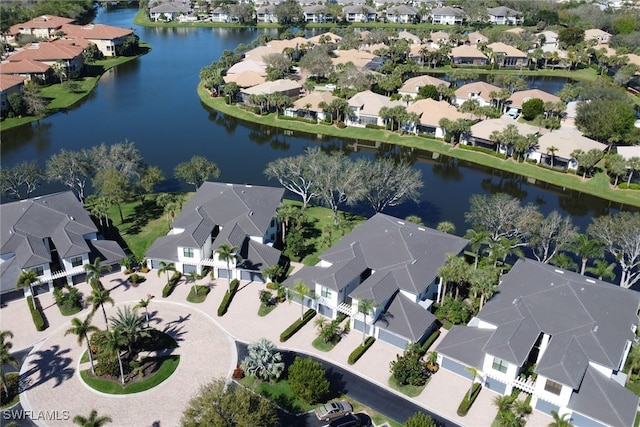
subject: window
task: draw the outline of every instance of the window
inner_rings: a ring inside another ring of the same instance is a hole
[[[192,248],[185,248],[187,247],[183,248],[183,254],[185,258],[193,258],[194,256],[194,249]]]
[[[496,357],[494,357],[493,363],[492,367],[493,369],[503,373],[506,373],[508,365],[508,362],[505,361]]]
[[[321,296],[325,298],[331,298],[332,296],[331,290],[330,289],[326,287],[322,287],[321,292]]]
[[[553,381],[548,379],[545,384],[545,391],[552,393],[556,395],[560,395],[562,389],[562,385]]]
[[[31,270],[35,272],[37,276],[43,276],[44,274],[44,268],[43,266],[39,266],[34,268]]]
[[[78,267],[82,265],[83,263],[83,261],[82,256],[78,256],[70,259],[70,260],[72,267]]]

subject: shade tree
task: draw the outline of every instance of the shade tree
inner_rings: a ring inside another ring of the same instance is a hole
[[[220,171],[217,165],[203,156],[199,155],[195,155],[188,161],[179,163],[174,169],[174,174],[175,178],[182,180],[190,184],[194,185],[196,190],[207,180],[211,178],[216,178],[220,175]]]
[[[0,190],[5,193],[17,199],[29,198],[31,194],[37,189],[45,178],[45,174],[36,161],[24,161],[12,166],[4,166],[0,171]]]

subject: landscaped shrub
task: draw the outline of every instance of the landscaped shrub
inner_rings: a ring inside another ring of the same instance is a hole
[[[227,290],[219,307],[217,313],[219,317],[223,316],[227,311],[230,304],[239,286],[239,281],[236,279],[232,280],[230,285],[231,291]]]
[[[497,153],[495,150],[483,147],[473,146],[463,144],[459,144],[458,148],[470,151],[479,152],[487,154],[497,158],[504,159],[504,154],[502,153]]]
[[[266,288],[272,290],[278,290],[280,286],[281,285],[277,282],[269,282],[268,284],[267,282]]]
[[[425,341],[422,345],[420,349],[421,356],[422,355],[424,355],[439,336],[440,335],[440,331],[439,330],[435,330]]]
[[[618,186],[619,189],[625,189],[636,190],[640,190],[640,184],[632,183],[629,184],[629,185],[626,183],[620,183]]]
[[[134,273],[130,277],[129,275],[128,281],[133,284],[138,284],[143,282],[147,279],[146,278],[140,275]]]
[[[63,315],[70,315],[79,312],[82,308],[81,298],[78,289],[68,284],[67,284],[62,288],[54,288],[53,294],[55,301]]]
[[[162,293],[162,297],[165,298],[171,295],[178,283],[182,275],[180,272],[176,271],[177,272],[174,272],[168,283],[164,286]]]
[[[468,412],[471,406],[477,397],[482,387],[480,383],[474,383],[471,388],[471,394],[469,397],[469,393],[465,393],[464,397],[457,410],[457,414],[460,416],[465,416]]]
[[[302,319],[298,319],[280,334],[280,342],[285,342],[305,325],[316,315],[316,311],[313,309],[308,309],[304,314]]]
[[[33,296],[28,296],[27,299],[28,306],[35,326],[37,331],[43,331],[46,327],[46,325],[43,317],[39,307],[36,307],[36,304],[34,302]]]
[[[365,126],[366,129],[385,129],[385,127],[383,126],[381,126],[367,123]]]
[[[340,129],[342,129],[346,128],[346,124],[344,122],[340,121],[341,122],[337,122],[336,126]]]
[[[410,344],[402,355],[396,355],[396,360],[391,362],[390,363],[390,370],[393,376],[400,386],[408,385],[415,386],[422,386],[426,384],[429,374],[425,366],[421,360],[420,347],[418,344]]]
[[[8,396],[6,396],[3,389],[0,393],[0,405],[4,406],[5,405],[13,400],[18,394],[19,389],[20,375],[17,373],[6,373],[5,375],[6,383],[8,391]]]
[[[364,345],[360,345],[350,354],[348,358],[348,362],[350,365],[355,363],[375,341],[374,337],[370,336],[366,338],[365,343]]]

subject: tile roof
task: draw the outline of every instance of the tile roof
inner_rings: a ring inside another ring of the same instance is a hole
[[[247,95],[255,94],[259,95],[264,94],[268,94],[280,92],[286,92],[297,89],[302,89],[302,87],[297,81],[285,79],[280,79],[278,80],[265,82],[265,83],[242,90],[242,93],[249,94]]]
[[[458,8],[448,7],[441,7],[432,9],[431,13],[432,15],[447,16],[453,16],[460,17],[460,16],[464,17],[465,13],[462,9]]]
[[[135,32],[131,29],[122,28],[103,24],[95,24],[79,25],[67,24],[62,26],[62,30],[67,36],[85,39],[100,40],[110,40],[125,37],[132,35]]]
[[[83,48],[79,46],[65,45],[47,42],[42,42],[38,43],[31,43],[25,46],[22,50],[15,53],[8,58],[9,62],[17,62],[27,59],[37,61],[46,61],[71,60],[81,55],[83,50]]]
[[[15,34],[19,33],[20,29],[45,29],[54,30],[59,28],[63,25],[68,24],[74,22],[74,19],[56,16],[54,15],[43,15],[19,24],[13,25],[10,29],[10,34]]]
[[[539,152],[546,153],[548,148],[552,146],[558,148],[554,155],[567,159],[571,159],[571,154],[575,149],[580,149],[586,152],[592,149],[598,149],[604,151],[607,147],[607,145],[583,136],[581,132],[575,129],[561,129],[543,135],[539,138],[535,150]]]
[[[0,91],[5,91],[9,89],[23,84],[26,79],[26,76],[18,76],[6,74],[0,78]],[[7,73],[7,69],[0,66],[0,74],[3,74]]]
[[[449,88],[450,84],[451,83],[428,75],[423,75],[421,76],[414,77],[405,81],[402,87],[398,91],[400,92],[415,93],[417,94],[420,88],[430,85],[436,86],[436,87],[442,84]]]
[[[478,81],[463,85],[455,91],[455,96],[461,98],[466,98],[471,93],[479,94],[478,96],[485,100],[485,101],[489,101],[489,94],[492,92],[500,93],[501,88],[482,81]]]
[[[0,74],[8,74],[31,73],[45,73],[51,69],[51,67],[45,63],[28,59],[16,62],[5,62],[0,65]],[[2,79],[6,79],[6,76],[3,76]]]
[[[453,121],[466,118],[465,114],[458,112],[457,108],[445,101],[438,101],[428,98],[430,99],[422,99],[413,103],[407,108],[407,112],[411,113],[412,112],[418,114],[420,117],[420,124],[426,125],[439,126],[439,122],[443,117]]]
[[[452,58],[460,57],[473,58],[482,58],[487,59],[487,56],[481,51],[475,47],[466,45],[462,45],[456,47],[452,49],[450,54]]]
[[[315,91],[299,99],[294,102],[292,108],[300,110],[301,109],[307,109],[307,105],[310,105],[309,110],[319,112],[323,110],[318,105],[323,102],[330,104],[334,100],[339,98],[333,96],[331,92],[325,91]]]
[[[514,47],[501,42],[495,42],[486,46],[489,48],[495,53],[504,53],[508,57],[522,57],[526,58],[527,54]]]
[[[420,340],[424,334],[436,320],[435,316],[428,310],[419,305],[400,292],[398,292],[393,299],[382,315],[375,321],[374,325],[380,328],[391,332],[402,337],[407,338],[413,342]]]
[[[405,106],[404,102],[400,101],[391,101],[390,98],[383,95],[377,94],[369,90],[358,93],[349,99],[348,100],[349,106],[360,109],[359,114],[374,116],[378,115],[381,108],[386,107]]]
[[[505,6],[500,6],[492,8],[487,8],[487,13],[492,16],[512,16],[514,17],[518,15],[521,15],[521,12],[515,10]]]
[[[521,123],[515,120],[508,118],[504,118],[500,118],[483,120],[471,126],[470,133],[473,137],[480,138],[489,141],[491,137],[491,135],[494,131],[501,132],[509,125],[515,125],[519,133],[524,136],[532,134],[545,134],[549,132],[546,129],[524,123]]]
[[[237,84],[240,88],[255,86],[266,82],[266,78],[265,73],[261,73],[253,71],[246,71],[235,74],[228,74],[223,77],[225,83],[229,83],[233,82]]]
[[[529,100],[534,99],[540,99],[544,102],[552,102],[557,103],[562,100],[557,96],[543,91],[539,89],[528,89],[530,90],[515,91],[505,102],[510,103],[514,106],[521,107],[523,103]]]

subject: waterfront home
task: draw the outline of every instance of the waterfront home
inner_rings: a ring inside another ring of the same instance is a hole
[[[107,57],[119,56],[122,47],[128,38],[134,35],[133,29],[128,29],[101,24],[88,24],[83,26],[79,25],[67,24],[62,26],[62,32],[64,32],[66,38],[79,39],[85,39],[96,45],[102,54]]]
[[[443,46],[450,44],[450,36],[447,32],[441,31],[435,31],[430,33],[427,41],[431,46],[432,48],[437,49]]]
[[[267,5],[260,7],[256,10],[256,19],[258,23],[277,23],[278,21],[277,16],[275,12],[275,5]]]
[[[487,45],[487,48],[491,49],[493,62],[497,64],[501,67],[523,67],[527,66],[528,60],[527,54],[514,47],[501,42],[495,42]]]
[[[319,121],[323,121],[328,115],[320,106],[322,103],[331,104],[331,102],[338,98],[332,95],[331,92],[325,91],[321,92],[315,91],[295,101],[292,106],[285,109],[285,116],[312,119]]]
[[[488,57],[483,52],[471,45],[461,45],[452,49],[450,55],[451,63],[455,65],[472,66],[484,66],[488,65],[489,61]]]
[[[497,145],[497,141],[492,141],[492,133],[504,131],[507,126],[512,125],[516,127],[519,134],[523,136],[544,134],[548,132],[546,129],[519,122],[507,117],[498,118],[483,120],[471,126],[469,132],[462,135],[460,142],[463,144],[490,149],[500,153],[507,153],[510,148],[502,144]]]
[[[433,48],[430,44],[416,44],[414,43],[409,45],[409,51],[408,58],[419,64],[424,65],[428,64],[430,59],[429,53],[434,52],[438,49]]]
[[[213,22],[221,22],[226,23],[231,22],[233,21],[233,17],[229,14],[227,10],[223,9],[224,8],[217,7],[212,10],[209,15],[210,17],[210,21]]]
[[[550,165],[553,161],[553,166],[566,169],[576,169],[580,166],[578,160],[571,155],[574,151],[579,149],[586,152],[592,149],[596,149],[604,152],[609,146],[586,137],[580,131],[570,128],[555,131],[542,135],[538,140],[537,145],[533,147],[526,153],[526,157],[539,163],[543,162]]]
[[[266,76],[266,64],[260,60],[246,59],[235,64],[228,69],[225,77],[232,75],[240,74],[248,72],[251,72],[262,76]]]
[[[259,46],[249,50],[244,53],[244,60],[240,62],[244,62],[248,60],[264,63],[264,57],[270,54],[275,53],[282,53],[282,51],[274,47],[266,45],[268,46]]]
[[[431,304],[439,299],[442,284],[437,271],[445,262],[447,254],[460,254],[468,242],[462,238],[408,222],[384,214],[378,213],[346,235],[337,243],[320,255],[320,262],[314,266],[305,266],[284,281],[283,285],[291,289],[300,280],[310,289],[313,299],[307,296],[302,300],[305,306],[313,307],[321,315],[335,319],[340,312],[351,316],[351,327],[404,350],[407,344],[414,342],[423,342],[436,327],[436,319],[430,311]],[[375,306],[365,319],[358,309],[359,301],[369,299]],[[292,297],[296,302],[300,302],[300,297]]]
[[[477,100],[480,106],[492,106],[494,101],[491,96],[492,93],[498,94],[501,90],[501,88],[482,81],[477,81],[462,86],[456,90],[454,94],[455,96],[452,103],[459,106],[467,100]]]
[[[225,75],[223,79],[225,83],[235,83],[241,88],[246,88],[262,84],[266,82],[266,73],[262,72],[248,71],[243,71],[243,72]]]
[[[431,21],[433,24],[456,25],[461,25],[464,21],[465,17],[465,13],[461,8],[448,7],[438,7],[431,10]]]
[[[476,31],[475,31],[468,34],[466,44],[468,44],[472,46],[476,46],[479,44],[484,43],[488,43],[489,39],[481,33]]]
[[[266,95],[278,93],[288,96],[290,98],[295,98],[300,95],[302,87],[299,83],[293,80],[284,79],[280,79],[275,81],[268,81],[262,84],[241,90],[240,95],[242,102],[246,103],[251,95]]]
[[[374,71],[383,65],[383,59],[380,57],[372,53],[365,50],[350,49],[348,50],[337,50],[332,53],[338,56],[331,58],[331,61],[334,66],[351,62],[358,68]]]
[[[351,112],[347,116],[345,122],[346,126],[365,127],[371,125],[384,127],[386,125],[385,120],[378,114],[383,107],[392,108],[398,106],[405,106],[404,102],[400,101],[393,101],[388,97],[367,90],[358,93],[349,99],[348,103],[351,108]]]
[[[282,53],[287,49],[293,49],[297,52],[300,47],[310,45],[309,39],[302,37],[296,37],[291,39],[277,40],[272,40],[268,42],[267,46],[281,53]],[[294,59],[297,59],[298,54],[296,52],[294,55]]]
[[[181,0],[159,0],[149,4],[149,19],[156,22],[161,21],[170,22],[177,19],[181,16],[185,16],[191,14],[193,11],[190,5],[190,2],[186,2]]]
[[[419,14],[417,10],[413,7],[405,5],[396,5],[386,9],[386,18],[388,22],[397,23],[404,23],[404,24],[417,22]]]
[[[612,35],[605,31],[597,28],[595,29],[589,29],[585,30],[584,40],[588,42],[591,40],[595,40],[597,45],[608,44],[610,39]]]
[[[85,280],[84,264],[93,263],[98,256],[102,264],[120,272],[118,263],[125,257],[125,253],[115,241],[103,240],[89,214],[71,190],[3,204],[0,205],[0,292],[3,300],[11,299],[30,294],[30,289],[16,290],[17,280],[22,271],[34,270],[42,286],[33,286],[36,292],[52,290],[54,280],[61,279],[72,286]]]
[[[40,39],[49,39],[54,37],[61,29],[63,25],[73,23],[74,19],[52,15],[42,15],[25,22],[11,26],[9,29],[9,33],[13,36],[24,35],[30,35]]]
[[[17,62],[25,60],[41,62],[52,67],[62,65],[66,73],[80,73],[83,68],[83,58],[82,56],[83,48],[79,46],[60,44],[48,42],[43,42],[39,43],[31,43],[7,58],[9,62]]]
[[[307,39],[308,43],[315,45],[326,43],[337,43],[341,41],[343,37],[330,32],[326,32]]]
[[[310,5],[303,8],[304,20],[308,23],[319,23],[332,22],[334,19],[333,15],[328,11],[325,5]]]
[[[524,20],[521,12],[515,10],[505,6],[501,6],[493,8],[487,8],[487,13],[489,17],[489,22],[495,25],[518,25],[522,24]]]
[[[515,113],[520,114],[522,110],[522,105],[526,102],[533,99],[540,99],[545,103],[549,102],[554,103],[558,103],[562,101],[558,96],[545,92],[539,89],[530,89],[528,90],[516,91],[504,102],[504,111],[511,111]]]
[[[536,410],[549,414],[553,411],[566,416],[575,426],[633,426],[640,398],[625,388],[626,375],[622,372],[631,346],[637,339],[636,334],[640,296],[637,292],[529,259],[519,259],[509,272],[502,276],[498,291],[466,326],[452,326],[437,348],[441,368],[481,383],[484,387],[502,395],[509,395],[517,388],[531,395],[531,406]],[[473,377],[467,367],[475,368],[478,372]]]
[[[416,44],[419,45],[421,44],[421,38],[416,35],[411,33],[407,31],[400,31],[398,34],[397,39],[400,40],[406,40],[412,45]]]
[[[542,47],[542,46],[549,45],[554,47],[558,47],[559,43],[559,37],[558,33],[550,30],[546,30],[535,34],[534,35],[539,41],[538,45]]]
[[[451,121],[455,121],[458,119],[466,119],[465,114],[458,112],[457,108],[445,101],[437,101],[430,98],[418,100],[406,108],[408,113],[416,113],[419,117],[419,122],[411,125],[409,130],[417,134],[422,134],[436,137],[437,138],[444,138],[446,131],[439,123],[441,119],[445,118]]]
[[[0,74],[2,74],[2,80],[12,75],[24,77],[26,79],[35,81],[41,84],[46,84],[53,83],[55,78],[55,74],[51,66],[42,62],[27,59],[17,62],[5,62],[0,64]]]
[[[199,275],[204,267],[212,267],[215,277],[264,282],[262,269],[277,264],[280,260],[280,251],[272,247],[278,236],[279,224],[275,216],[284,194],[284,189],[280,188],[212,182],[205,182],[198,189],[173,222],[172,227],[168,234],[155,240],[147,252],[146,257],[150,268],[157,269],[161,266],[160,262],[173,263],[177,271],[186,274],[195,270]],[[237,250],[238,258],[230,261],[228,268],[226,260],[220,259],[216,251],[223,243]]]
[[[11,94],[16,93],[21,95],[25,80],[27,80],[27,76],[20,75],[6,74],[3,65],[0,65],[0,74],[3,74],[0,80],[0,115],[5,118],[10,109],[10,106],[8,102],[8,98]]]
[[[398,89],[398,93],[403,96],[408,95],[412,96],[413,98],[417,97],[420,90],[423,87],[431,85],[437,87],[443,85],[448,88],[451,83],[428,75],[423,75],[421,76],[414,77],[405,81],[402,87]]]
[[[343,7],[343,12],[345,16],[346,22],[377,22],[378,15],[375,9],[369,6],[362,4],[364,5],[351,5]]]

